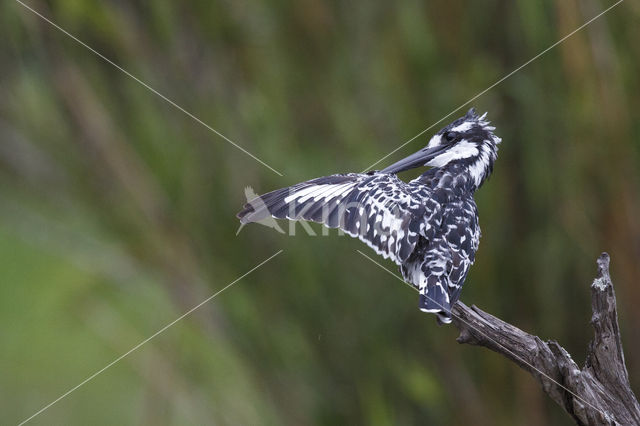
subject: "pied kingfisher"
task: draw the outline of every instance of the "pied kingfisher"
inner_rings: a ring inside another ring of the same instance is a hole
[[[479,117],[472,108],[465,116],[456,120],[436,133],[425,148],[380,171],[340,174],[317,178],[265,194],[246,204],[238,216],[242,223],[256,222],[270,216],[292,220],[307,220],[321,223],[330,228],[339,228],[346,233],[361,240],[385,258],[389,258],[399,265],[404,280],[420,291],[419,309],[436,314],[441,323],[451,323],[451,308],[457,300],[479,244],[480,232],[477,209],[473,195],[491,173],[501,139],[492,132],[496,129],[486,120],[486,113]],[[417,178],[407,183],[397,178],[396,173],[422,166],[432,167]]]

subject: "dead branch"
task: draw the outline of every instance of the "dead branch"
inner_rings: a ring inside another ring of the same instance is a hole
[[[457,342],[483,346],[506,357],[531,374],[541,385],[543,390],[557,403],[580,425],[640,425],[640,406],[630,386],[619,331],[615,295],[609,272],[609,255],[604,253],[597,259],[598,269],[597,276],[591,285],[594,337],[588,346],[585,364],[581,370],[566,350],[553,340],[545,341],[497,318],[474,306],[469,307],[459,301],[453,308],[453,322],[460,332]]]

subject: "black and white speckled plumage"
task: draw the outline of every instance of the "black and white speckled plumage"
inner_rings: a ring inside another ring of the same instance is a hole
[[[318,178],[262,195],[259,203],[249,202],[238,215],[242,223],[255,222],[269,216],[294,220],[307,220],[322,223],[331,228],[338,228],[364,242],[385,258],[389,258],[399,265],[404,279],[420,290],[420,310],[436,313],[441,322],[450,323],[450,308],[457,300],[479,244],[480,232],[477,209],[472,195],[491,173],[500,141],[493,133],[494,128],[485,119],[486,115],[478,116],[471,109],[466,115],[439,131],[424,149],[379,172],[339,174]],[[423,165],[433,167],[417,178],[407,183],[399,179],[394,173]]]

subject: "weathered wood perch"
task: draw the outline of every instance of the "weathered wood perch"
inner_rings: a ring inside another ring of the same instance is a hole
[[[618,326],[615,294],[609,272],[609,255],[604,253],[597,259],[598,273],[591,286],[593,315],[591,320],[595,333],[587,349],[587,355],[584,367],[580,369],[568,352],[555,341],[551,340],[544,342],[538,337],[527,333],[481,310],[475,306],[469,307],[459,301],[453,308],[453,322],[460,332],[457,342],[483,346],[508,358],[537,379],[545,392],[557,403],[580,425],[640,425],[640,406],[630,386]]]

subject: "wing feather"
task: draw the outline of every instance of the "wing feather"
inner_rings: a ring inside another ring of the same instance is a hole
[[[352,173],[322,177],[268,193],[250,201],[238,215],[242,223],[256,222],[270,216],[277,218],[295,220],[307,220],[321,223],[330,228],[339,228],[349,235],[360,239],[385,258],[390,258],[398,264],[407,260],[415,248],[418,239],[426,225],[422,223],[425,219],[425,204],[432,210],[428,216],[433,218],[439,205],[430,201],[430,190],[426,187],[413,182],[406,183],[392,174],[358,174]]]

